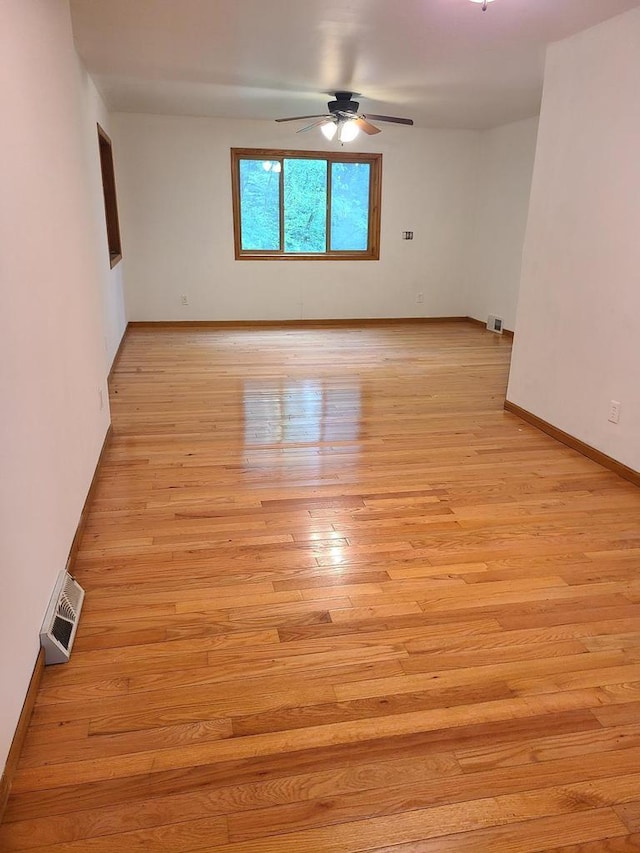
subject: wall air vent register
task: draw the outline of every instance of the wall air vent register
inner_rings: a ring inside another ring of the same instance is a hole
[[[62,570],[58,577],[45,615],[40,633],[41,646],[45,652],[45,665],[63,663],[68,662],[74,641],[85,592],[73,577],[67,571]]]

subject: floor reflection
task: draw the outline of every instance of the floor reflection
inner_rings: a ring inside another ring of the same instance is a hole
[[[361,426],[361,385],[351,381],[347,384],[314,379],[302,380],[283,379],[279,380],[245,380],[243,393],[245,446],[260,446],[278,444],[303,444],[354,440],[359,437]]]

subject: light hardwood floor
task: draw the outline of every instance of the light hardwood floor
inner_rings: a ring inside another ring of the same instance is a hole
[[[287,853],[455,853],[549,851],[575,853],[640,850],[640,490],[503,411],[510,342],[464,323],[296,329],[135,329],[129,334],[112,386],[113,432],[75,569],[88,594],[71,663],[46,671],[0,838],[3,851]]]

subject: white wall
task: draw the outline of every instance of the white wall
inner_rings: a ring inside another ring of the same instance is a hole
[[[97,138],[97,123],[112,138],[111,120],[108,111],[93,82],[80,60],[76,58],[81,100],[81,111],[84,133],[84,149],[87,167],[86,174],[94,215],[90,223],[93,228],[94,257],[96,264],[96,272],[99,277],[104,331],[104,344],[107,369],[111,366],[126,327],[123,285],[123,270],[126,264],[126,258],[111,269],[107,237],[99,153]]]
[[[0,768],[4,764],[39,648],[38,632],[57,573],[64,565],[108,424],[105,336],[112,351],[122,322],[122,308],[116,293],[104,293],[115,277],[109,272],[104,231],[104,210],[96,179],[98,149],[93,122],[101,107],[76,61],[66,0],[4,0],[0,5],[0,78],[2,82],[2,154],[0,161],[0,282],[2,297],[0,348],[0,566]],[[103,306],[108,296],[113,316],[103,323]],[[99,409],[98,387],[104,391],[105,408]]]
[[[635,10],[549,48],[517,319],[515,344],[508,393],[509,400],[632,468],[640,471],[640,118],[637,83],[640,79],[640,10]],[[611,399],[622,403],[619,425],[607,423]]]
[[[472,131],[444,131],[385,126],[381,135],[361,140],[349,149],[383,152],[383,183],[381,257],[380,262],[235,261],[233,250],[230,147],[336,149],[317,132],[298,137],[295,125],[217,119],[120,114],[113,116],[116,165],[120,178],[120,204],[127,272],[126,298],[129,320],[351,318],[466,314],[465,283],[467,270],[465,254],[474,213],[469,201],[475,192],[475,142],[479,134]],[[414,241],[402,241],[402,230],[414,230]],[[180,307],[180,294],[188,295],[189,307]],[[416,304],[418,292],[424,293],[424,303]]]
[[[524,241],[536,144],[538,121],[537,117],[487,130],[480,134],[478,145],[478,190],[474,233],[469,254],[467,313],[474,318],[485,321],[490,313],[503,318],[506,329],[514,330],[515,325]]]

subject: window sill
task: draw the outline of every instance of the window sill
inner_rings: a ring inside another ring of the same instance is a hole
[[[370,261],[379,261],[379,253],[352,253],[346,252],[338,254],[318,254],[310,253],[282,254],[254,252],[250,253],[245,252],[241,253],[236,253],[235,260],[264,261]]]

